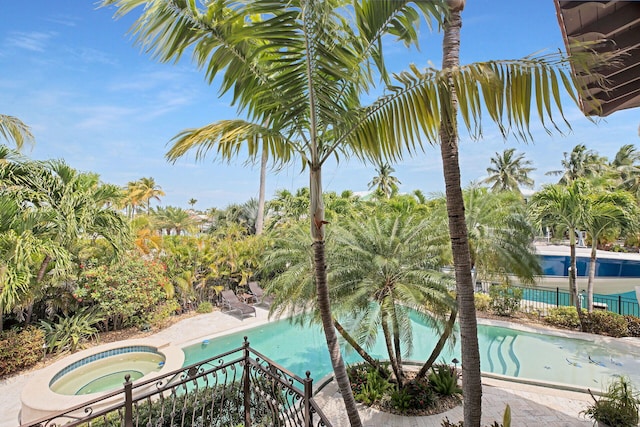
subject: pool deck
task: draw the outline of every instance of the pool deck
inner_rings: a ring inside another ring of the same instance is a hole
[[[525,427],[564,426],[588,426],[593,424],[579,415],[591,400],[590,396],[585,393],[499,380],[485,377],[483,381],[483,426],[501,420],[505,406],[509,403],[512,413],[512,425]],[[269,322],[267,310],[257,307],[255,317],[247,317],[243,319],[218,311],[185,319],[149,337],[167,341],[176,346],[182,347],[204,339],[239,331]],[[404,427],[440,427],[443,418],[447,416],[451,422],[462,420],[462,407],[458,407],[445,413],[432,416],[416,417],[402,417],[379,412],[360,405],[360,414],[365,426],[390,425]],[[20,394],[30,380],[38,376],[41,370],[36,370],[0,381],[0,427],[17,426],[20,407]],[[329,383],[315,397],[335,427],[348,426],[343,404],[334,381]],[[604,337],[561,331],[560,335],[610,342],[615,339]],[[509,324],[507,322],[479,320],[479,322],[503,326],[507,325],[535,332],[538,328]],[[625,339],[615,341],[640,350],[640,339]]]

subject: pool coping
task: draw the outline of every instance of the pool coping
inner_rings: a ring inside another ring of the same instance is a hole
[[[70,408],[95,399],[101,396],[112,393],[114,390],[83,395],[65,395],[57,393],[51,390],[49,385],[54,376],[66,367],[95,354],[123,347],[142,346],[153,347],[165,356],[165,363],[159,371],[152,372],[136,380],[134,384],[164,375],[169,372],[180,369],[184,361],[184,353],[181,347],[173,345],[166,340],[151,338],[136,339],[119,341],[98,346],[75,353],[64,358],[43,369],[25,385],[21,393],[21,403],[20,422],[24,424],[59,412],[61,408]],[[113,398],[101,402],[101,406],[113,404]]]

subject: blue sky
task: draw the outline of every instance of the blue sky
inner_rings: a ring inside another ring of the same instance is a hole
[[[221,163],[212,157],[196,163],[192,157],[186,157],[171,165],[164,158],[168,141],[182,130],[238,116],[228,99],[218,97],[217,87],[206,84],[202,73],[186,57],[177,64],[159,64],[135,46],[128,32],[134,16],[113,20],[114,9],[100,9],[91,1],[32,0],[28,2],[4,1],[0,18],[0,113],[17,116],[31,127],[37,143],[23,152],[34,159],[62,158],[74,168],[99,173],[103,181],[123,186],[142,177],[152,176],[167,194],[160,204],[187,207],[189,198],[197,198],[196,208],[225,207],[230,203],[242,203],[258,195],[258,166],[246,165],[242,157],[230,163]],[[566,104],[566,114],[573,131],[550,136],[537,125],[533,125],[534,142],[527,144],[501,138],[493,127],[487,125],[482,141],[472,141],[462,134],[460,157],[463,185],[482,179],[494,153],[513,147],[524,153],[537,169],[532,175],[537,186],[558,180],[544,173],[560,169],[563,154],[580,143],[611,159],[622,144],[639,144],[640,109],[617,112],[593,125],[574,105]],[[552,0],[468,0],[463,16],[461,63],[495,59],[515,59],[538,52],[552,52],[564,48]],[[426,194],[444,192],[439,150],[428,146],[424,152],[394,165],[402,193],[420,189]],[[340,192],[346,189],[364,192],[375,174],[374,167],[352,159],[326,166],[323,177],[325,190]],[[420,67],[440,63],[442,36],[423,26],[421,30],[421,51],[408,51],[400,44],[391,45],[386,50],[395,71],[406,69],[411,62]],[[300,163],[295,163],[278,173],[270,172],[267,179],[267,197],[271,198],[279,188],[293,190],[308,184],[306,172],[300,173]]]

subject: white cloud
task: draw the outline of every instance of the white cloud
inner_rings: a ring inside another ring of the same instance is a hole
[[[12,32],[6,40],[6,44],[11,47],[14,47],[35,52],[44,52],[49,40],[58,34],[54,32]]]

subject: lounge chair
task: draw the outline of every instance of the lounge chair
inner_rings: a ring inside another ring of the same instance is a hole
[[[241,301],[233,291],[229,290],[221,291],[221,300],[224,307],[231,311],[239,311],[242,316],[252,314],[256,317],[256,311],[254,307]]]
[[[259,283],[254,281],[248,283],[249,288],[249,292],[253,295],[258,303],[263,303],[268,305],[272,303],[274,299],[272,295],[267,295],[264,291],[260,286]]]

